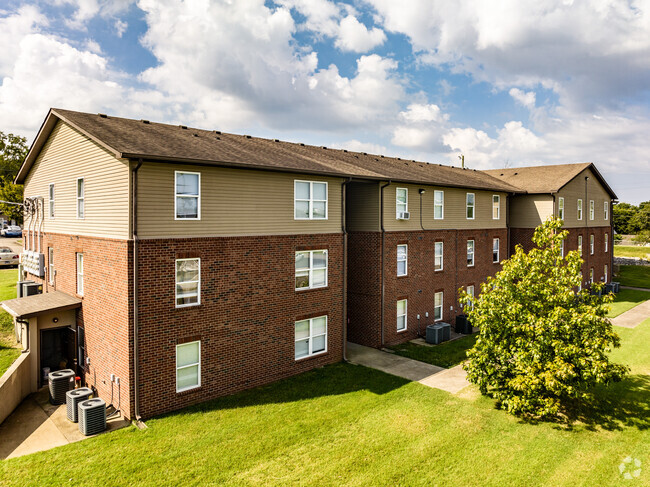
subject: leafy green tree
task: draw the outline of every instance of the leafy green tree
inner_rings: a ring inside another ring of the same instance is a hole
[[[27,154],[28,150],[25,138],[11,134],[6,134],[0,131],[0,200],[22,203],[23,199],[23,186],[13,184],[14,179]],[[22,207],[16,205],[0,204],[0,211],[7,216],[9,220],[15,220],[21,225],[23,218]]]
[[[612,214],[614,230],[619,234],[628,235],[636,233],[637,229],[632,225],[630,223],[638,211],[637,207],[628,203],[619,203],[613,206]]]
[[[650,203],[648,202],[640,203],[638,211],[630,218],[629,224],[630,228],[635,229],[634,233],[637,234],[644,231],[650,231]]]
[[[640,245],[645,245],[650,244],[650,230],[644,230],[640,232],[631,240]]]
[[[569,403],[588,399],[593,386],[621,380],[627,371],[627,367],[609,362],[608,354],[611,348],[620,346],[620,341],[606,315],[611,296],[598,297],[585,288],[576,292],[582,282],[581,259],[577,251],[572,251],[561,257],[561,242],[569,232],[561,230],[562,222],[551,218],[536,229],[533,239],[536,247],[526,254],[519,245],[511,258],[503,262],[502,270],[482,284],[480,293],[468,315],[473,324],[480,328],[480,334],[463,367],[467,372],[468,380],[478,386],[482,394],[495,398],[498,406],[514,414],[533,417],[553,417],[566,411]],[[461,291],[461,302],[467,304],[472,298]],[[602,284],[594,284],[593,289],[601,288]]]

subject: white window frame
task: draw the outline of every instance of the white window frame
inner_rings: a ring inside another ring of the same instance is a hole
[[[471,298],[468,303],[467,306],[471,311],[474,307],[475,293],[475,286],[473,285],[467,285],[466,289],[466,293],[471,296]]]
[[[608,201],[604,201],[604,219],[606,222],[609,218],[609,203]]]
[[[399,219],[399,214],[403,212],[408,212],[408,188],[397,187],[396,190],[396,219]],[[400,204],[399,199],[399,195],[400,191],[404,191],[405,193],[405,202]],[[400,211],[400,206],[404,206],[404,210]]]
[[[84,258],[82,252],[76,252],[76,289],[78,295],[83,296],[84,294]]]
[[[176,345],[176,392],[178,393],[194,389],[201,387],[201,343],[200,339],[195,341],[182,343]],[[178,351],[180,346],[181,347],[195,344],[198,343],[198,362],[192,363],[181,366],[178,365]],[[197,367],[197,384],[188,386],[183,388],[178,388],[178,371],[184,369],[191,367]]]
[[[590,268],[589,283],[592,284],[593,284],[594,280],[594,268],[592,267]]]
[[[564,197],[559,197],[558,200],[558,218],[562,220],[564,220]]]
[[[75,190],[76,194],[76,215],[77,219],[85,219],[85,177],[81,177],[76,179],[76,186]],[[79,183],[81,180],[81,196],[79,190],[80,188]],[[81,214],[79,213],[80,204],[82,209]]]
[[[578,235],[578,246],[579,256],[581,257],[583,256],[582,241],[582,235]]]
[[[583,218],[583,201],[582,199],[578,199],[577,202],[577,220],[581,221]]]
[[[174,176],[174,219],[184,221],[197,221],[201,220],[201,172],[183,171],[175,171]],[[178,174],[198,175],[198,195],[180,195],[177,193],[178,181]],[[197,201],[197,218],[183,217],[178,217],[178,198],[195,198]]]
[[[54,219],[55,217],[55,183],[51,183],[49,184],[48,195],[48,209],[49,209],[48,213],[49,219]]]
[[[319,221],[328,220],[328,215],[329,191],[328,182],[324,181],[304,180],[294,180],[294,220],[300,220],[304,221],[311,220],[317,220]],[[297,201],[308,202],[309,213],[308,217],[296,217],[296,203]],[[297,183],[309,183],[309,199],[297,199]],[[317,199],[314,198],[314,189],[313,191],[314,184],[321,184],[325,185],[325,200]],[[314,216],[313,207],[314,209],[314,202],[325,202],[325,214],[323,218]]]
[[[52,247],[48,247],[48,278],[50,285],[54,285],[55,270],[54,265],[54,248]]]
[[[594,200],[590,200],[589,215],[590,222],[591,220],[592,222],[595,218],[595,204]]]
[[[441,291],[434,293],[434,308],[433,317],[434,321],[440,321],[443,319],[444,305],[444,292]],[[436,317],[437,311],[439,309],[439,317]],[[436,304],[436,300],[437,302],[439,297],[440,304]]]
[[[500,261],[500,239],[498,238],[493,238],[493,247],[492,251],[493,255],[493,263],[499,263]],[[496,261],[494,257],[496,251]]]
[[[606,263],[604,266],[604,283],[608,283],[608,266]]]
[[[407,320],[408,314],[408,299],[402,299],[397,301],[396,306],[396,329],[398,333],[406,331],[408,328]],[[399,314],[398,304],[404,301],[404,314]],[[401,316],[404,318],[403,324],[404,322],[404,327],[400,329],[399,326]]]
[[[196,258],[188,258],[176,259],[174,268],[175,278],[175,299],[174,303],[176,308],[182,308],[194,306],[197,306],[201,304],[201,259],[197,257]],[[186,261],[193,261],[193,260],[197,261],[198,267],[198,279],[190,281],[178,281],[178,263]],[[179,297],[191,297],[191,295],[183,296],[179,296],[178,291],[178,285],[185,283],[194,283],[197,282],[197,303],[192,303],[178,304]]]
[[[562,239],[560,244],[560,248],[561,258],[564,258],[565,246],[565,239]]]
[[[500,218],[500,195],[493,195],[492,198],[492,219],[495,220],[499,220]],[[496,211],[496,217],[495,214],[495,209]]]
[[[442,271],[444,267],[444,242],[434,242],[434,272]],[[438,268],[438,258],[440,261],[440,265]],[[440,249],[440,252],[437,251]]]
[[[608,233],[605,233],[604,246],[604,252],[607,253],[608,251],[608,243],[609,237]]]
[[[591,234],[590,237],[590,255],[594,255],[595,247],[595,238],[594,234]]]
[[[294,324],[294,360],[297,361],[311,357],[327,353],[328,349],[328,316],[326,315],[319,316],[295,321]],[[295,333],[295,328],[297,324],[305,321],[309,322],[308,348],[308,354],[300,357],[295,357],[295,343],[299,341],[303,341],[307,338],[296,338]],[[312,321],[321,318],[325,318],[325,330],[324,334],[313,335]],[[325,348],[316,352],[313,351],[313,342],[315,337],[325,336]]]
[[[442,190],[434,190],[434,219],[437,220],[443,220],[444,218],[444,191]],[[436,216],[436,209],[440,207],[440,216]],[[436,197],[440,195],[440,202],[436,203]]]
[[[475,263],[475,240],[473,239],[468,239],[467,242],[467,267],[474,267]],[[469,242],[472,242],[471,261],[471,265],[469,262],[470,251],[469,248]]]
[[[305,290],[323,288],[328,286],[328,249],[315,249],[317,250],[300,251],[296,251],[294,255],[303,254],[309,254],[309,267],[305,270],[296,270],[294,265],[295,277],[307,275],[309,284],[307,287],[295,287],[296,292]],[[325,255],[325,267],[314,267],[314,253],[322,251]],[[325,282],[321,285],[314,285],[313,273],[318,270],[325,270]],[[294,280],[294,287],[295,285],[295,278]]]
[[[475,193],[466,193],[466,219],[470,220],[474,220],[476,215],[476,198]],[[470,207],[472,210],[472,217],[468,216],[469,211]],[[470,205],[470,194],[472,197],[472,202]]]
[[[397,276],[404,276],[408,275],[408,244],[398,244],[397,247],[397,265],[396,269],[397,273]],[[404,273],[400,273],[399,268],[399,263],[404,261]],[[404,258],[400,260],[400,247],[404,247],[404,253],[403,251]]]

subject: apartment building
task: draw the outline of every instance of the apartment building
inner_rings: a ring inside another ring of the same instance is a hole
[[[127,418],[146,418],[344,360],[346,340],[376,347],[410,340],[436,320],[452,322],[459,313],[457,290],[462,287],[478,292],[480,282],[499,269],[499,262],[509,254],[509,202],[526,195],[526,190],[490,173],[368,154],[108,116],[53,109],[48,114],[15,181],[24,185],[30,209],[25,227],[25,277],[43,284],[44,294],[3,302],[3,307],[16,317],[31,353],[32,390],[41,385],[43,368],[71,367],[104,398],[109,398],[117,376],[122,399],[121,410]]]

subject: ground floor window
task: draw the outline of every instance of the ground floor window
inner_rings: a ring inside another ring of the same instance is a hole
[[[434,320],[442,320],[443,312],[443,292],[436,292],[434,298]]]
[[[608,281],[608,266],[606,263],[604,266],[604,282],[607,283]]]
[[[198,387],[200,386],[200,340],[181,344],[176,346],[176,391],[180,392]]]
[[[407,328],[407,299],[399,300],[398,299],[396,308],[397,310],[397,331],[405,331]]]
[[[326,352],[327,350],[327,316],[321,316],[295,322],[295,359],[298,359]]]
[[[474,305],[475,290],[474,285],[468,285],[466,289],[467,294],[470,296],[470,300],[467,304],[468,309],[473,309]]]

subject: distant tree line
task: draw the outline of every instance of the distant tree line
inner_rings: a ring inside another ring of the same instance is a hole
[[[640,203],[638,207],[628,203],[619,203],[613,206],[613,224],[615,232],[619,234],[630,235],[638,235],[637,242],[642,243],[650,242],[650,201]]]
[[[28,152],[27,142],[26,138],[12,134],[6,134],[0,130],[0,200],[22,203],[23,199],[23,186],[14,184],[13,182]],[[23,220],[23,212],[21,206],[0,203],[0,212],[7,216],[8,220],[15,220],[18,224],[22,224]]]

